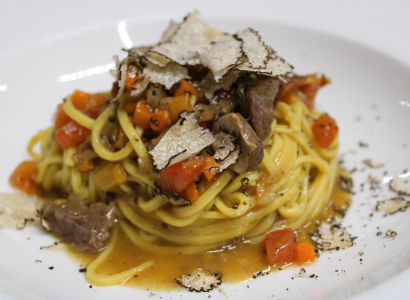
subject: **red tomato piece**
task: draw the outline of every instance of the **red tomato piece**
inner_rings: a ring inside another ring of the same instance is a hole
[[[313,106],[315,97],[318,90],[321,86],[322,86],[320,82],[314,82],[314,83],[302,85],[297,88],[305,95],[305,99],[303,100],[307,107],[311,109]]]
[[[161,181],[161,188],[163,193],[170,195],[175,192],[180,193],[184,191],[190,184],[196,182],[199,178],[205,166],[205,157],[198,157],[196,158],[191,158],[171,165],[167,167],[160,173]]]
[[[59,128],[69,122],[71,119],[65,112],[63,108],[63,104],[59,104],[57,107],[56,113],[55,116],[55,124],[56,128]]]
[[[313,133],[315,140],[320,147],[324,148],[328,148],[332,143],[335,139],[338,133],[338,128],[336,123],[334,119],[332,119],[328,114],[324,114],[321,116],[313,123],[312,128]]]
[[[37,186],[35,180],[38,173],[38,167],[36,162],[32,161],[24,161],[19,165],[10,177],[10,181],[13,187],[17,188],[30,195],[36,194]]]
[[[285,229],[271,232],[267,234],[265,243],[268,260],[270,263],[275,265],[279,264],[283,264],[290,263],[294,261],[294,246],[296,245],[295,238],[294,234],[290,228]]]
[[[62,149],[67,149],[71,147],[75,146],[85,140],[91,131],[79,124],[73,120],[72,120],[61,127],[55,132],[55,136],[59,144]]]

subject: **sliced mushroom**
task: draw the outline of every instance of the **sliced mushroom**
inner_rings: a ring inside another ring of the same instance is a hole
[[[160,106],[161,100],[167,97],[167,95],[160,84],[150,84],[147,91],[146,95],[147,99],[147,103],[153,108],[157,108],[162,109]]]
[[[219,118],[214,124],[212,134],[216,135],[221,132],[230,134],[234,136],[238,139],[241,152],[236,163],[230,166],[231,169],[239,174],[249,170],[257,168],[260,164],[264,155],[262,143],[248,122],[238,113],[230,113]],[[212,143],[212,147],[214,151],[218,150],[216,143]]]

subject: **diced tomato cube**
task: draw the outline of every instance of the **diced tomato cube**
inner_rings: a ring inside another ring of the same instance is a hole
[[[56,113],[55,116],[55,125],[57,129],[61,127],[70,121],[71,119],[65,112],[63,106],[63,104],[59,104],[57,107]]]
[[[161,188],[163,193],[169,195],[175,192],[180,193],[186,189],[190,184],[196,182],[199,178],[202,173],[205,166],[205,161],[204,157],[197,157],[195,158],[191,158],[171,165],[167,167],[160,173],[161,181]]]
[[[295,236],[290,227],[285,229],[271,232],[267,234],[265,243],[268,260],[270,263],[275,265],[279,264],[283,264],[290,263],[294,261],[294,246],[296,245]]]
[[[38,173],[38,167],[36,162],[32,161],[24,161],[19,165],[10,177],[10,181],[13,187],[17,188],[30,195],[36,194],[37,186],[35,180]]]
[[[324,114],[318,118],[313,124],[312,126],[312,130],[315,140],[320,147],[324,148],[328,148],[332,143],[335,139],[338,133],[338,128],[336,123],[334,119],[332,119],[328,114]]]
[[[72,120],[61,127],[55,132],[55,136],[59,144],[62,149],[67,149],[71,147],[75,146],[85,140],[91,131],[79,124],[73,120]]]

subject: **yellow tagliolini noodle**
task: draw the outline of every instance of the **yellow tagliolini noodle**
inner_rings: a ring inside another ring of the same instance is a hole
[[[164,206],[162,195],[153,195],[156,178],[143,171],[130,155],[135,153],[140,158],[149,158],[148,152],[142,141],[143,129],[132,124],[122,106],[123,99],[115,103],[109,104],[95,121],[75,108],[68,96],[64,105],[64,110],[71,118],[91,131],[92,146],[97,155],[107,161],[120,163],[125,171],[128,180],[110,191],[116,194],[118,222],[115,227],[121,226],[125,233],[136,246],[153,252],[171,254],[191,254],[209,250],[235,237],[240,237],[253,242],[262,242],[267,232],[275,228],[289,227],[294,231],[319,214],[329,201],[336,177],[338,142],[337,138],[327,150],[315,145],[311,127],[314,121],[321,115],[313,109],[308,109],[302,101],[289,105],[283,102],[277,102],[274,111],[274,117],[268,137],[263,141],[264,157],[258,170],[248,171],[239,175],[228,169],[224,171],[214,181],[208,182],[204,180],[199,184],[200,196],[192,205],[180,207]],[[72,157],[77,151],[75,147],[62,151],[54,137],[55,128],[53,126],[33,137],[29,144],[28,150],[30,154],[39,164],[39,174],[36,180],[46,191],[56,187],[74,198],[90,204],[97,201],[106,201],[107,194],[98,189],[93,179],[94,171],[82,174],[76,167]],[[121,284],[136,273],[156,262],[150,261],[115,275],[103,276],[96,272],[97,267],[110,253],[115,244],[118,228],[115,228],[109,246],[87,268],[87,279],[90,283],[103,286]],[[111,152],[101,140],[101,131],[111,116],[116,116],[128,140],[127,145],[117,152]],[[257,197],[257,184],[262,180],[268,182],[270,186],[261,197]],[[33,147],[40,141],[40,153],[34,152]],[[137,197],[135,193],[135,183],[139,187]]]

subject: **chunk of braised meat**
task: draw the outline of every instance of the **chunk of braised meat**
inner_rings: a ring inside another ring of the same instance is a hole
[[[102,250],[108,243],[110,235],[110,230],[114,223],[115,217],[115,205],[113,201],[108,205],[104,203],[100,202],[95,203],[88,207],[80,202],[70,200],[61,199],[57,200],[50,200],[43,205],[40,212],[43,220],[43,224],[46,229],[53,232],[64,240],[71,243],[73,250],[78,251],[96,252]]]
[[[281,83],[279,79],[271,77],[266,77],[259,76],[257,77],[249,77],[246,82],[245,96],[239,106],[238,110],[252,126],[260,140],[264,140],[270,132],[270,127],[273,120],[273,115],[274,101],[280,87]]]

